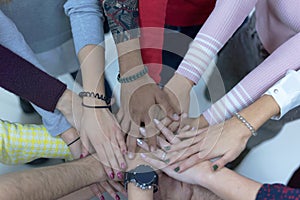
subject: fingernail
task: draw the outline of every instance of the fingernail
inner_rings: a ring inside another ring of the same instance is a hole
[[[195,131],[197,129],[194,127],[192,127],[191,131]]]
[[[145,137],[146,135],[146,130],[144,128],[140,127],[139,129],[141,134]]]
[[[128,152],[126,150],[122,150],[123,155],[124,155]]]
[[[116,194],[115,198],[116,200],[120,200],[120,199],[119,195]]]
[[[159,120],[155,119],[154,118],[154,123],[157,124],[159,124]]]
[[[155,149],[152,145],[150,148],[151,153],[152,152],[156,151],[155,150]]]
[[[138,138],[137,141],[138,145],[142,145],[143,143],[143,141],[142,140]]]
[[[104,196],[102,194],[100,199],[102,200],[105,200]]]
[[[174,113],[176,114],[172,114],[174,115],[172,116],[174,120],[179,120],[180,119],[178,115],[179,114]]]
[[[118,178],[122,180],[123,178],[123,174],[120,172],[118,172],[117,175]]]
[[[121,163],[121,167],[122,169],[126,169],[126,164],[125,163]]]
[[[80,157],[81,160],[83,158],[83,154],[81,154]]]
[[[215,172],[218,168],[218,165],[213,165],[213,169]]]
[[[146,155],[143,153],[140,154],[142,158],[146,158]]]
[[[109,175],[110,179],[114,179],[114,173],[112,171]]]
[[[134,154],[131,152],[128,153],[128,158],[131,159],[133,159],[134,158]]]
[[[166,146],[163,148],[167,151],[169,151],[171,148],[171,146]]]
[[[188,114],[187,113],[183,113],[181,116],[183,117],[181,118],[187,118],[188,116]]]
[[[164,159],[164,163],[168,164],[170,161],[170,159],[166,159],[165,161]]]
[[[180,167],[177,167],[173,170],[176,172],[178,172],[180,169]]]

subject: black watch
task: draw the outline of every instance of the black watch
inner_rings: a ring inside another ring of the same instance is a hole
[[[158,176],[156,172],[155,172],[153,168],[147,165],[140,165],[136,167],[136,168],[125,173],[124,184],[126,191],[128,183],[134,183],[135,185],[143,190],[153,189],[153,192],[157,192],[158,190]]]

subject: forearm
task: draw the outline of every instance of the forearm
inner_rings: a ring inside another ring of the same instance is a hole
[[[79,189],[85,186],[101,180],[104,176],[102,166],[101,166],[92,160],[95,158],[89,157],[76,162],[67,163],[59,165],[41,168],[38,168],[26,171],[2,175],[0,182],[0,198],[4,200],[6,199],[8,200],[35,199],[56,199]]]
[[[229,92],[227,94],[214,104],[208,110],[203,113],[208,122],[212,124],[218,123],[232,116],[232,113],[237,112],[242,109],[249,105],[257,99],[269,88],[277,81],[284,76],[288,69],[298,69],[300,65],[300,60],[297,54],[300,50],[300,46],[298,45],[300,40],[300,34],[297,34],[282,45],[275,51],[262,63],[258,66],[251,72],[241,81]]]
[[[248,200],[254,200],[256,197],[258,192],[262,185],[262,184],[256,182],[240,175],[233,171],[226,168],[222,168],[222,169],[216,172],[209,172],[207,178],[203,184],[202,185],[207,188],[220,197],[225,200],[241,200],[239,199]]]
[[[209,65],[218,52],[230,38],[242,23],[249,14],[256,4],[257,0],[245,0],[247,1],[239,0],[230,1],[222,0],[216,1],[216,5],[213,11],[202,27],[192,43],[191,43],[189,51],[188,51],[178,69],[177,72],[193,81],[194,83],[198,83],[201,77],[206,70]]]

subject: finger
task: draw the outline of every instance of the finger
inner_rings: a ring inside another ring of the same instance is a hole
[[[135,155],[136,145],[136,138],[132,136],[128,135],[127,140],[128,156],[128,157],[130,160],[134,159]]]
[[[120,171],[120,169],[116,158],[115,155],[116,152],[120,152],[120,150],[115,148],[117,150],[115,151],[113,150],[113,146],[117,147],[116,146],[116,144],[112,144],[106,143],[108,144],[104,145],[104,149],[110,165],[111,166],[113,171],[114,171],[113,174],[109,174],[110,179],[114,179],[116,174],[117,174],[118,171]]]
[[[178,166],[179,168],[178,173],[181,173],[195,165],[201,162],[202,161],[199,157],[198,154],[196,154],[192,156],[191,157],[184,161]]]
[[[121,128],[122,132],[127,133],[129,132],[131,123],[130,120],[130,119],[128,115],[125,115],[122,120],[120,126],[121,124]]]
[[[124,156],[127,152],[127,148],[125,142],[124,136],[120,133],[122,132],[117,132],[116,135],[117,142],[119,146],[120,150],[116,152],[116,148],[115,150],[117,159],[119,163],[121,169],[125,170],[127,166],[126,162],[124,158]]]
[[[150,122],[145,128],[144,130],[144,128],[140,128],[140,133],[147,138],[148,138],[148,142],[147,142],[150,147],[151,152],[152,151],[156,150],[157,145],[156,136],[156,134],[157,136],[159,132],[158,130],[155,126],[153,122]]]
[[[165,127],[167,127],[174,121],[170,119],[171,118],[166,117],[162,119],[161,122]]]
[[[170,105],[168,100],[167,99],[166,97],[165,99],[165,95],[162,91],[157,94],[156,95],[156,101],[163,110],[165,110],[166,113],[168,117],[176,121],[177,121],[181,118],[179,116],[175,111],[171,105]]]
[[[235,156],[234,158],[233,154],[229,153],[225,153],[221,158],[213,162],[212,162],[211,166],[213,167],[211,167],[213,171],[216,171],[224,167],[225,165],[233,160],[234,160]]]
[[[104,197],[102,195],[103,191],[102,193],[100,189],[101,186],[99,185],[98,187],[98,184],[93,184],[89,186],[90,189],[94,195],[95,196],[100,200],[103,200]]]
[[[159,136],[157,136],[157,142],[158,146],[162,149],[165,149],[165,147],[172,145],[169,143],[163,138]]]
[[[176,121],[173,121],[168,127],[169,130],[174,133],[177,131],[178,131],[180,123]]]
[[[107,174],[109,178],[113,179],[114,177],[114,173],[113,169],[112,169],[107,156],[106,147],[101,144],[96,144],[98,145],[94,145],[96,152],[100,162],[103,164],[104,169]]]
[[[164,161],[168,159],[167,156],[166,152],[163,151],[159,149],[158,149],[154,151],[151,151],[151,155],[152,155],[159,159]],[[149,145],[144,141],[140,139],[137,139],[137,142],[138,146],[139,146],[146,151],[150,152],[149,147]]]
[[[207,126],[206,128],[204,128],[196,130],[192,130],[188,131],[180,132],[177,137],[181,139],[190,138],[190,137],[194,137],[203,133],[207,131],[208,130]]]
[[[190,125],[185,125],[185,126],[178,130],[178,132],[183,132],[190,131],[191,127]]]
[[[120,108],[116,115],[115,115],[118,122],[119,124],[121,122],[124,116],[124,113],[123,108]]]
[[[92,146],[89,139],[88,138],[87,133],[86,135],[85,131],[82,131],[81,138],[80,137],[82,144],[82,156],[85,157],[87,156],[92,148]]]
[[[127,193],[125,189],[121,183],[120,185],[120,182],[113,181],[109,181],[109,183],[116,191],[121,193],[126,196],[127,196]]]
[[[112,198],[117,199],[116,196],[117,195],[115,191],[111,185],[106,181],[102,182],[100,182],[100,184],[104,189],[105,191],[109,193]]]
[[[181,140],[180,140],[174,136],[173,132],[172,132],[164,126],[161,122],[156,119],[154,119],[154,122],[156,126],[166,138],[171,144],[175,144],[181,142]]]
[[[200,142],[202,142],[202,141],[205,136],[201,135],[188,139],[184,140],[179,143],[169,146],[165,147],[165,150],[169,152],[178,151],[182,149],[185,149],[197,143],[199,143],[199,146],[201,146]]]
[[[142,159],[148,163],[156,169],[160,169],[160,170],[164,171],[164,169],[169,165],[167,164],[162,161],[155,159],[152,158],[143,153],[140,154],[140,155]]]

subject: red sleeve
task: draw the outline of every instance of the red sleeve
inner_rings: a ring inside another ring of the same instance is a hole
[[[158,84],[160,81],[160,73],[162,69],[162,51],[163,45],[164,29],[166,13],[167,4],[168,0],[139,0],[139,10],[141,33],[141,37],[140,41],[142,50],[142,56],[144,64],[149,68],[149,74]]]
[[[66,85],[42,71],[27,61],[12,52],[8,49],[0,45],[0,86],[9,91],[30,101],[40,107],[48,111],[54,111],[57,103],[59,99],[62,95],[66,89]]]

